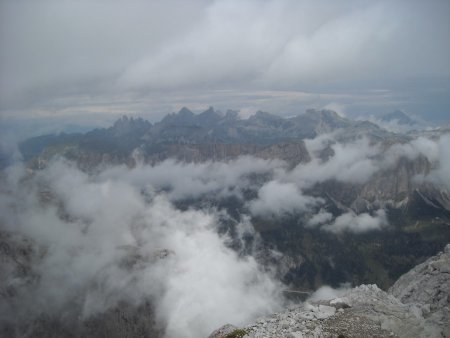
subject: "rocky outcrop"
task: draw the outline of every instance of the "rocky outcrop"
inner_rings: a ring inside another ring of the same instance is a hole
[[[393,295],[403,303],[416,308],[420,310],[427,323],[441,330],[443,336],[450,337],[450,245],[447,245],[444,251],[437,255],[420,264],[407,273],[400,277],[396,283],[389,289],[389,294]]]
[[[302,338],[331,337],[335,338],[340,337],[397,337],[393,332],[382,328],[378,323],[359,314],[355,310],[345,309],[341,307],[337,309],[333,306],[315,303],[305,303],[298,307],[290,309],[284,312],[265,317],[259,318],[256,322],[242,329],[246,334],[242,337],[251,338]],[[228,336],[216,334],[222,330],[219,329],[211,334],[208,338],[219,338]]]
[[[450,243],[444,251],[422,263],[400,278],[388,292],[383,291],[375,285],[362,285],[350,290],[341,297],[325,301],[306,302],[283,312],[260,318],[253,323],[239,330],[245,333],[244,337],[252,338],[275,337],[285,338],[350,337],[450,337],[450,314],[449,310],[450,274]],[[212,333],[209,338],[228,337],[219,329]],[[227,324],[227,332],[231,338],[230,328],[237,332],[235,328]]]

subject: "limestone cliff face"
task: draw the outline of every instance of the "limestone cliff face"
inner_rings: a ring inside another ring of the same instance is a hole
[[[360,197],[368,201],[373,202],[377,200],[389,200],[395,202],[400,202],[407,197],[410,192],[419,187],[419,184],[415,183],[414,178],[417,175],[425,175],[430,172],[432,165],[425,157],[422,156],[414,160],[408,160],[401,157],[394,167],[387,170],[380,171],[374,175],[367,184],[364,185],[360,193]]]
[[[240,156],[252,156],[265,159],[277,159],[285,161],[291,165],[295,165],[299,163],[305,163],[311,159],[303,141],[299,141],[294,143],[281,143],[269,145],[253,144],[219,144],[215,143],[211,144],[174,144],[166,145],[154,150],[144,150],[142,154],[144,161],[153,164],[171,158],[186,162],[226,161],[231,159],[235,159]]]
[[[413,160],[401,158],[398,161],[393,167],[375,172],[366,182],[359,184],[331,180],[318,184],[312,189],[312,193],[321,196],[326,196],[334,207],[344,212],[351,210],[357,213],[366,212],[381,208],[392,208],[401,210],[403,213],[414,214],[419,214],[420,209],[428,209],[428,212],[432,213],[431,209],[441,212],[448,216],[450,212],[450,199],[449,192],[443,187],[438,187],[421,179],[430,173],[436,163],[430,163],[425,157],[421,156]],[[422,212],[422,216],[426,215]]]

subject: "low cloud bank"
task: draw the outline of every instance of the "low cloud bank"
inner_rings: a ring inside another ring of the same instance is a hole
[[[167,337],[193,337],[206,336],[210,331],[226,322],[242,324],[261,314],[276,311],[281,305],[280,284],[259,266],[251,256],[241,256],[226,246],[227,236],[219,236],[217,232],[218,217],[213,210],[176,210],[164,194],[155,195],[150,200],[136,187],[116,175],[114,180],[99,176],[88,176],[67,163],[57,162],[32,177],[8,177],[10,184],[1,194],[1,227],[13,231],[19,231],[28,236],[45,249],[45,253],[35,268],[41,279],[17,297],[20,318],[30,318],[42,311],[55,315],[73,311],[86,318],[116,305],[122,300],[136,304],[149,298],[156,304],[156,317],[165,325]],[[2,317],[10,311],[6,303],[1,306]]]
[[[351,212],[343,214],[339,216],[331,223],[324,225],[321,229],[335,233],[346,231],[357,233],[368,232],[366,231],[377,230],[388,224],[385,211],[383,209],[379,209],[372,215],[367,213],[363,213],[358,215]]]
[[[277,216],[279,217],[285,215],[308,210],[313,206],[320,202],[320,199],[305,195],[301,192],[295,184],[291,183],[283,183],[274,180],[265,184],[259,189],[258,198],[250,202],[250,210],[252,214],[265,217]]]
[[[344,213],[333,220],[333,215],[323,209],[315,214],[307,221],[306,226],[311,227],[319,227],[320,229],[334,233],[348,232],[357,233],[361,233],[374,230],[379,230],[389,224],[386,216],[386,212],[382,209],[379,209],[372,214],[366,213],[357,214],[353,212]]]
[[[268,175],[270,179],[276,170],[282,170],[286,164],[278,160],[271,161],[244,156],[226,163],[222,162],[188,163],[177,162],[173,160],[167,160],[152,167],[140,164],[135,168],[131,170],[124,166],[111,168],[100,174],[101,178],[106,179],[126,181],[134,186],[139,188],[146,187],[150,187],[158,191],[164,191],[167,197],[173,201],[191,198],[197,198],[203,195],[212,193],[219,197],[235,196],[242,197],[242,190],[252,186],[251,177],[257,175]]]

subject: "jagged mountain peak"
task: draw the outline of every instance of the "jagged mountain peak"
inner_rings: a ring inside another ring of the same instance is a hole
[[[259,110],[253,115],[249,118],[256,118],[273,119],[281,119],[281,117],[277,115],[262,111]]]
[[[224,114],[221,112],[216,110],[215,111],[213,107],[209,107],[207,110],[197,115],[196,116],[196,122],[201,125],[204,124],[208,125],[217,123],[218,122],[224,118]]]
[[[124,115],[115,121],[113,126],[117,126],[129,124],[139,124],[141,123],[149,124],[151,123],[146,120],[145,120],[141,117],[137,117],[135,118],[131,116],[131,117],[126,116],[128,115]]]
[[[411,126],[416,124],[418,123],[407,114],[404,111],[400,110],[396,110],[394,111],[386,114],[381,117],[381,121],[386,122],[391,122],[396,121],[400,125],[407,125]]]
[[[209,107],[208,109],[201,113],[197,115],[197,119],[202,118],[209,118],[214,117],[212,118],[220,119],[224,117],[224,114],[219,110],[214,110],[214,107]]]
[[[192,116],[195,114],[192,111],[187,108],[188,107],[183,106],[178,112],[177,115],[182,116]]]
[[[118,136],[132,132],[136,130],[142,130],[151,128],[152,124],[148,121],[140,117],[135,118],[124,115],[116,121],[110,129],[112,132]]]
[[[168,114],[162,119],[160,123],[165,124],[172,124],[181,125],[185,124],[192,123],[195,117],[195,115],[192,111],[185,107],[183,107],[176,113]]]
[[[217,115],[222,116],[222,113],[219,111],[217,111],[213,108],[215,107],[209,106],[208,109],[199,114],[198,116],[204,116],[213,115]]]
[[[345,121],[349,121],[349,120],[343,117],[342,117],[336,112],[332,110],[326,109],[320,109],[322,110],[314,109],[307,109],[305,113],[299,116],[302,116],[307,117],[316,120],[323,120],[325,119],[329,121],[338,121],[340,122]]]
[[[254,115],[250,116],[248,120],[250,122],[255,122],[259,124],[264,124],[269,125],[274,123],[278,123],[283,120],[283,118],[277,115],[272,114],[267,112],[259,111],[257,111]]]
[[[226,111],[224,118],[227,120],[235,120],[239,119],[239,112],[234,110],[230,110],[230,109]]]

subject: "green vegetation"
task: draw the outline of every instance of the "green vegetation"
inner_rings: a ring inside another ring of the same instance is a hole
[[[235,330],[229,333],[222,338],[241,338],[247,335],[248,331],[244,329],[235,329]]]

